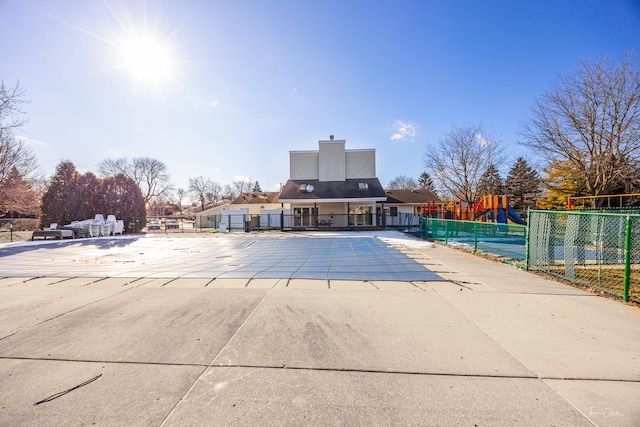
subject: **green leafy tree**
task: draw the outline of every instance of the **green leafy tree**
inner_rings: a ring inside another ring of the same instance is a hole
[[[514,199],[515,203],[514,207],[517,209],[523,209],[526,201],[538,196],[542,193],[541,182],[539,175],[528,163],[523,157],[518,157],[516,161],[509,171],[505,183],[506,192]]]

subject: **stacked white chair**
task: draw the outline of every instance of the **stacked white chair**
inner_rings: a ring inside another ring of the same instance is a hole
[[[122,235],[124,230],[124,224],[123,220],[117,220],[115,224],[115,226],[113,230],[113,235],[119,234]]]
[[[117,221],[115,215],[108,215],[106,220],[103,226],[103,235],[105,236],[109,236],[116,233],[114,233]]]
[[[96,214],[90,225],[89,230],[89,235],[92,237],[97,237],[101,235],[104,235],[104,224],[105,226],[104,216],[101,214]]]

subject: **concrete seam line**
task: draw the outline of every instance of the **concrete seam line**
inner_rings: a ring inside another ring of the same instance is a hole
[[[165,362],[150,362],[128,361],[106,360],[76,359],[33,357],[7,356],[0,356],[0,360],[19,360],[34,361],[57,362],[86,363],[123,365],[158,366],[176,366],[199,367],[207,368],[210,365],[199,363],[187,363]]]
[[[270,294],[274,288],[270,288],[269,290],[261,300],[246,318],[234,333],[220,350],[211,361],[201,372],[184,394],[180,398],[166,416],[160,424],[160,427],[164,425],[169,418],[175,411],[179,405],[195,386],[203,375],[215,360],[224,350],[233,339],[262,304]]]
[[[297,367],[282,365],[209,365],[210,368],[243,368],[279,370],[277,369],[290,370],[313,371],[325,372],[366,373],[381,374],[404,375],[433,376],[458,377],[465,378],[484,378],[507,379],[524,379],[533,380],[580,381],[607,382],[634,383],[640,383],[640,380],[629,379],[595,378],[563,377],[537,376],[534,374],[529,376],[523,375],[502,375],[480,374],[463,374],[435,372],[402,371],[392,370],[356,369],[358,368],[316,368],[299,366]]]
[[[66,312],[62,313],[50,318],[46,319],[41,322],[35,324],[32,326],[37,326],[56,319],[62,317],[66,315],[82,309],[89,306],[105,300],[120,294],[121,293],[128,291],[135,288],[128,288],[120,291],[111,295],[105,296],[105,297],[88,303],[79,307],[77,307]],[[19,331],[15,333],[19,333]]]

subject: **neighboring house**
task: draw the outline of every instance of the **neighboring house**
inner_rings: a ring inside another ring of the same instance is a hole
[[[264,210],[281,210],[282,208],[289,209],[289,204],[285,205],[278,200],[279,192],[259,192],[255,193],[245,193],[234,199],[228,209],[234,210],[245,209],[251,215],[258,215]]]
[[[280,192],[256,192],[254,193],[245,193],[233,200],[229,209],[244,211],[251,219],[251,229],[266,229],[281,228],[282,213],[289,213],[290,204],[281,203],[278,198]],[[234,222],[233,218],[229,218],[230,225],[230,229],[237,228],[237,220]]]
[[[375,149],[345,149],[345,140],[334,140],[332,136],[329,141],[319,141],[319,149],[310,151],[290,151],[290,176],[279,196],[279,202],[290,204],[289,214],[285,220],[284,228],[307,228],[330,227],[336,228],[353,227],[374,227],[383,225],[382,211],[387,197],[376,175],[375,160]]]
[[[199,212],[195,214],[196,219],[195,222],[195,226],[199,228],[217,228],[220,220],[220,215],[222,211],[230,209],[230,202],[224,202],[212,208]]]
[[[424,212],[435,215],[441,207],[442,203],[440,199],[431,191],[426,189],[417,189],[415,190],[386,190],[387,202],[385,203],[386,225],[391,226],[402,224],[402,215],[416,215]]]

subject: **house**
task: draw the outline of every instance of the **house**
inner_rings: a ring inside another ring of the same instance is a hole
[[[256,192],[252,193],[244,193],[232,201],[229,209],[246,209],[250,215],[258,215],[261,211],[268,210],[279,210],[283,208],[288,209],[289,205],[285,205],[279,201],[279,192]]]
[[[195,215],[195,227],[200,228],[217,228],[219,224],[220,220],[221,211],[230,209],[230,202],[226,201],[214,207],[203,211],[197,212]]]
[[[397,226],[403,224],[403,217],[410,216],[414,216],[423,213],[430,215],[436,215],[441,208],[442,202],[433,192],[427,189],[404,189],[402,190],[384,190],[388,200],[385,204],[386,226]]]
[[[317,228],[324,227],[339,228],[362,227],[380,227],[383,223],[383,207],[387,197],[376,175],[375,158],[375,149],[345,149],[346,140],[334,140],[332,135],[329,140],[320,140],[318,150],[302,151],[290,151],[290,176],[279,196],[279,201],[291,205],[283,227],[288,228]]]

